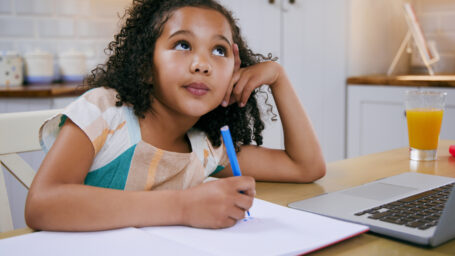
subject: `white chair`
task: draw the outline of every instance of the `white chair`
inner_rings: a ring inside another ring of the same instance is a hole
[[[40,127],[44,121],[61,110],[49,110],[25,112],[5,113],[0,113],[0,163],[7,170],[23,185],[28,189],[32,182],[35,172],[17,153],[41,150],[38,137],[38,132]],[[13,230],[12,216],[3,172],[0,167],[0,232]]]

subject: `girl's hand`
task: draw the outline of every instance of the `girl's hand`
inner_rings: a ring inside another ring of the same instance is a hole
[[[240,107],[244,107],[253,90],[262,85],[267,84],[271,86],[275,85],[282,75],[284,71],[281,65],[273,61],[262,62],[245,68],[240,68],[241,62],[239,55],[239,52],[237,44],[233,44],[233,51],[235,62],[234,72],[230,84],[221,105],[225,107],[237,101]]]
[[[251,177],[242,176],[240,177],[231,177],[205,183],[189,189],[182,191],[182,205],[183,203],[182,220],[184,225],[202,228],[224,228],[232,226],[239,220],[244,218],[246,212],[252,205],[255,192],[255,180]]]

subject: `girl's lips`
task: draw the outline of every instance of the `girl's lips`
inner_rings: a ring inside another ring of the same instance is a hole
[[[201,96],[206,94],[207,92],[208,94],[209,89],[205,84],[201,83],[192,83],[183,87],[192,94],[196,96]]]

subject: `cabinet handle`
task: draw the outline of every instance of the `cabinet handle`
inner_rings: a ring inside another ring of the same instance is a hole
[[[290,5],[291,4],[295,4],[295,0],[289,0]],[[269,0],[270,5],[271,4],[274,4],[275,1],[273,0]]]

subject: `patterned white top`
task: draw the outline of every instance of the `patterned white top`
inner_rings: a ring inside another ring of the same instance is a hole
[[[223,144],[219,147],[214,148],[205,134],[201,131],[192,128],[187,134],[192,148],[192,153],[181,153],[165,151],[147,143],[141,139],[141,133],[138,120],[131,106],[115,106],[117,92],[113,89],[108,89],[100,87],[88,91],[73,102],[60,113],[46,121],[42,126],[39,133],[41,146],[46,152],[50,149],[66,119],[71,119],[88,137],[91,141],[95,150],[95,158],[87,176],[85,180],[85,184],[102,187],[126,190],[175,189],[183,189],[200,184],[206,177],[219,171],[229,164],[225,148]]]

